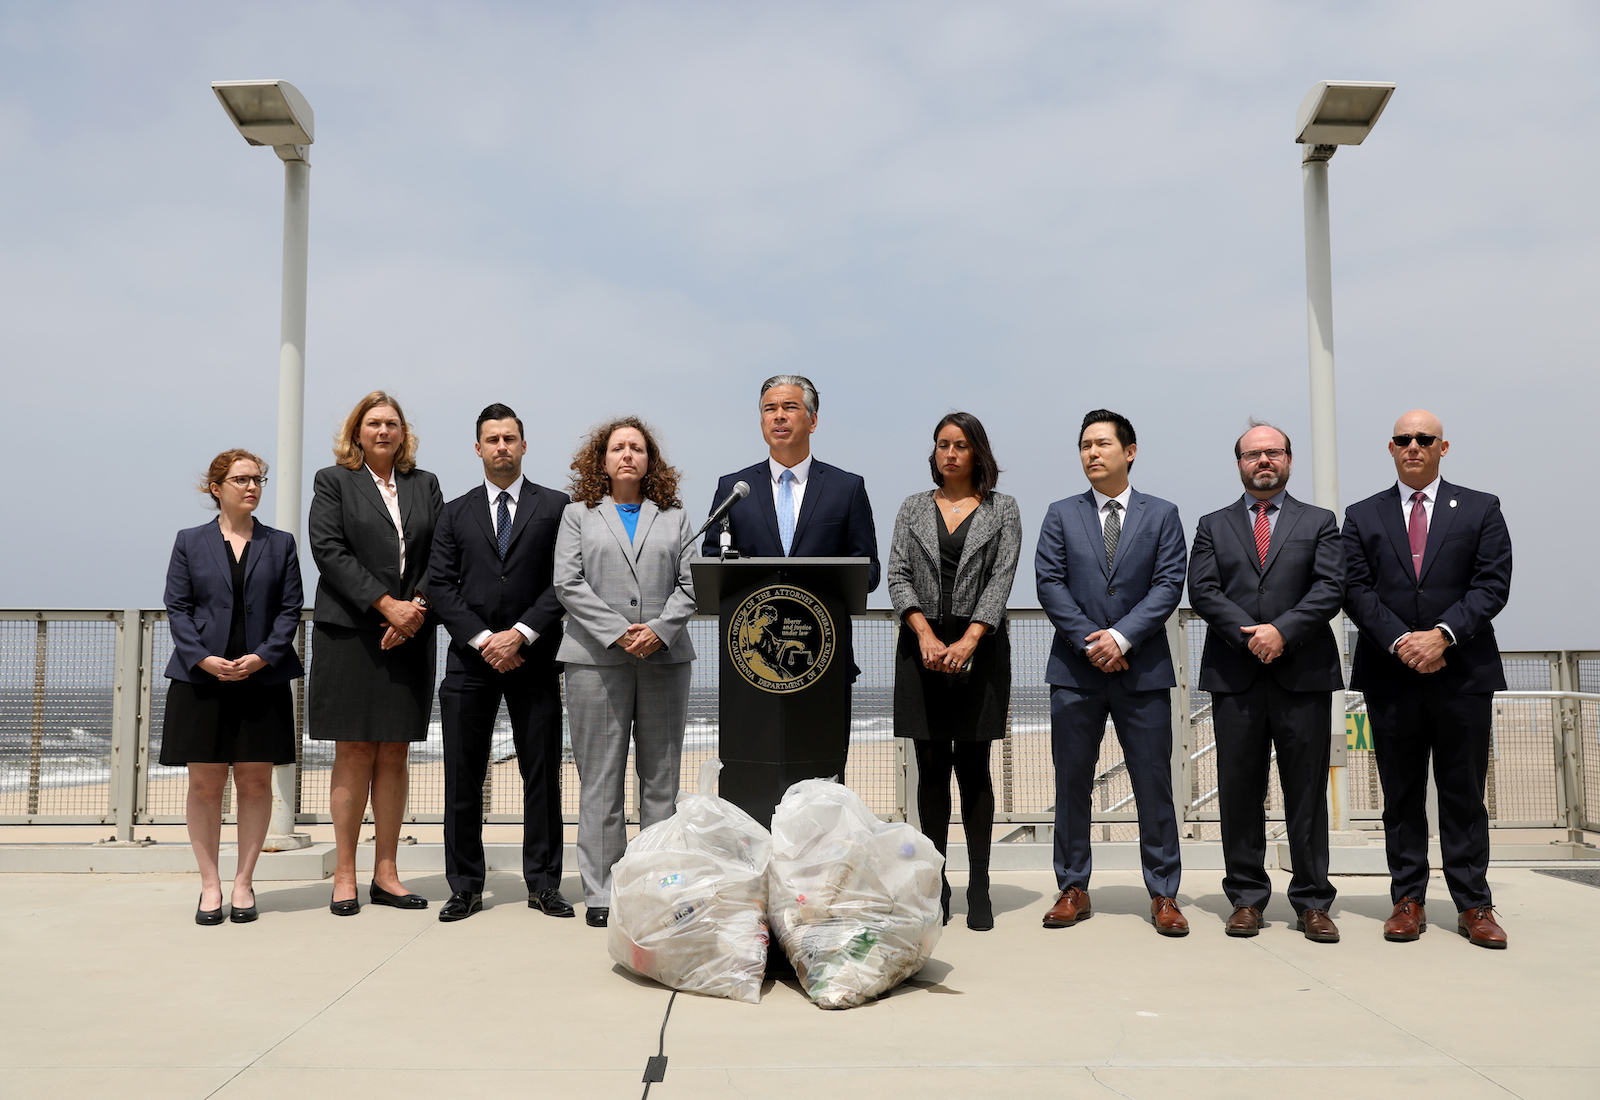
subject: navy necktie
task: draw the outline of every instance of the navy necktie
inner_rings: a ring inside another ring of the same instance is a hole
[[[499,557],[503,560],[508,552],[511,539],[511,515],[509,505],[510,496],[509,492],[502,490],[499,495],[496,521],[497,527],[497,545]]]

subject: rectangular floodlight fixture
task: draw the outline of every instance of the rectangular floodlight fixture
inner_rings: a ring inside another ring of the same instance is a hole
[[[1357,145],[1362,143],[1380,117],[1396,86],[1390,82],[1322,81],[1314,85],[1297,110],[1295,142],[1304,144]]]
[[[244,81],[214,81],[211,86],[230,118],[249,144],[275,146],[312,144],[314,138],[314,121],[312,109],[305,98],[292,84],[282,80],[248,80]]]

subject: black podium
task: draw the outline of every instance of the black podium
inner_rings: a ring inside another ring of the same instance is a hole
[[[850,615],[864,611],[870,575],[868,558],[695,558],[691,563],[699,611],[719,615],[719,754],[724,766],[720,779],[720,793],[769,828],[775,806],[790,785],[803,779],[842,774],[849,746],[852,683],[855,676]]]

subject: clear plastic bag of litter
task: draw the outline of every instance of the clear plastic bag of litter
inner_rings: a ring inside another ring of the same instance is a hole
[[[822,1008],[850,1008],[878,997],[922,969],[942,934],[941,879],[943,860],[929,839],[908,824],[880,822],[853,791],[832,780],[812,779],[790,786],[773,817],[773,852],[767,875],[772,927],[808,996]]]
[[[721,762],[713,758],[700,768],[700,793],[680,792],[674,816],[641,831],[614,867],[607,941],[610,956],[631,971],[678,990],[758,1003],[767,958],[766,873],[771,853],[771,834],[744,811],[715,794]]]

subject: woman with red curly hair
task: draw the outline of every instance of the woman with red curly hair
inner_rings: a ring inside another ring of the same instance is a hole
[[[214,457],[199,487],[219,513],[217,519],[178,533],[169,567],[164,597],[174,652],[164,673],[170,679],[159,754],[161,765],[188,767],[186,822],[202,882],[195,923],[214,926],[223,922],[223,898],[218,866],[223,792],[232,767],[237,802],[238,859],[231,892],[231,922],[244,924],[257,918],[252,874],[267,833],[271,809],[271,767],[295,761],[295,723],[290,681],[304,674],[294,645],[304,596],[294,536],[253,519],[266,479],[266,463],[249,451],[232,448]]]
[[[554,583],[569,620],[557,660],[565,664],[566,700],[574,760],[581,780],[577,846],[588,925],[603,928],[608,922],[612,867],[626,849],[624,787],[631,737],[639,786],[641,827],[669,818],[674,811],[694,649],[686,626],[696,606],[689,566],[694,528],[677,495],[678,472],[665,461],[649,427],[633,416],[598,425],[587,437],[571,462],[573,503],[565,509],[556,545]]]

